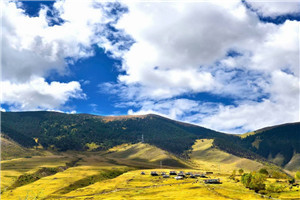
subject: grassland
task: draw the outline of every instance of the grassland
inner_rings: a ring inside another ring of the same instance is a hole
[[[242,168],[246,171],[258,170],[263,164],[253,161],[236,157],[219,150],[212,146],[212,140],[198,140],[195,144],[190,154],[190,159],[185,161],[165,151],[154,146],[142,143],[120,145],[106,151],[90,152],[82,152],[70,151],[53,155],[49,154],[42,156],[33,156],[29,158],[20,158],[1,161],[2,168],[1,173],[1,199],[5,200],[62,199],[181,199],[235,199],[239,200],[250,199],[259,199],[268,198],[270,195],[278,199],[297,199],[299,196],[299,188],[295,187],[289,188],[285,180],[281,180],[283,185],[285,185],[284,190],[280,193],[269,193],[267,197],[246,188],[239,182],[240,176],[236,176],[235,181],[229,178],[232,170]],[[173,176],[166,178],[150,176],[151,171],[163,172],[168,172],[172,170],[199,173],[207,171],[214,171],[210,178],[221,178],[222,184],[215,185],[208,185],[204,183],[203,178],[188,178],[181,180],[175,180]],[[21,175],[28,174],[34,174],[43,168],[57,168],[65,166],[64,168],[56,173],[52,174],[45,174],[35,181],[24,184],[14,188],[11,187]],[[267,185],[274,183],[276,179],[268,179]],[[147,174],[141,175],[142,170]],[[162,160],[162,168],[159,167]]]
[[[253,171],[258,170],[263,167],[263,164],[249,159],[243,158],[238,157],[225,152],[213,147],[213,140],[209,139],[205,139],[201,140],[197,140],[193,146],[192,145],[192,150],[190,154],[191,161],[200,169],[208,171],[211,170],[221,173],[231,173],[235,169],[243,168],[246,171]]]

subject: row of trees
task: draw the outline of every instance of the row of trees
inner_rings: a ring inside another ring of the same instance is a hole
[[[265,190],[266,185],[265,185],[264,181],[265,182],[267,176],[263,174],[259,173],[251,172],[253,173],[244,173],[241,178],[241,182],[245,185],[245,187],[255,191],[256,192],[260,191],[261,190]]]
[[[300,171],[296,172],[295,177],[296,178],[292,178],[288,177],[285,173],[285,176],[281,175],[284,173],[282,173],[275,171],[271,173],[269,173],[267,169],[263,168],[258,171],[258,172],[245,173],[244,174],[242,169],[239,170],[239,174],[241,175],[241,182],[245,187],[255,191],[256,192],[265,193],[269,192],[274,193],[282,192],[288,186],[283,184],[276,182],[278,181],[266,185],[265,182],[267,179],[267,177],[280,178],[289,178],[288,182],[291,184],[295,183],[295,179],[300,179]],[[230,177],[231,178],[235,179],[234,178],[236,174],[236,170],[235,169]]]

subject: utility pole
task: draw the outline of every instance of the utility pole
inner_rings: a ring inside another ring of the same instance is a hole
[[[142,133],[142,137],[141,142],[144,143],[144,135]]]

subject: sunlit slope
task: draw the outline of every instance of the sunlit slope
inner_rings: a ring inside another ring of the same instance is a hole
[[[230,154],[225,152],[218,149],[213,146],[213,140],[211,139],[204,139],[200,140],[196,140],[195,144],[192,146],[192,150],[190,154],[190,158],[192,162],[196,164],[196,166],[200,168],[201,169],[210,171],[210,170],[222,172],[222,173],[227,172],[227,173],[232,172],[233,169],[237,169],[242,168],[249,171],[252,170],[257,170],[263,166],[262,164],[255,161],[244,158],[241,158]]]
[[[158,167],[161,163],[163,166],[178,167],[185,167],[188,165],[170,153],[154,146],[149,144],[142,143],[139,143],[135,144],[125,144],[114,147],[108,150],[108,154],[104,155],[119,162],[120,162],[122,159],[124,163],[127,160],[131,161],[142,162],[148,167]],[[146,164],[149,163],[153,165],[147,166]]]
[[[300,171],[300,154],[298,153],[296,154],[294,154],[290,161],[284,166],[284,169],[292,171]]]
[[[4,138],[1,134],[1,140],[0,138],[1,146],[1,160],[5,160],[15,158],[28,157],[38,155],[43,155],[47,152],[41,152],[36,150],[30,149],[23,147],[14,141],[8,138]]]

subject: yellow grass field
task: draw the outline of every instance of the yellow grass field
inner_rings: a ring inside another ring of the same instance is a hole
[[[115,147],[107,151],[97,152],[67,152],[56,155],[35,156],[28,158],[20,158],[1,161],[1,199],[4,200],[71,199],[114,199],[118,200],[127,199],[169,199],[175,200],[185,199],[189,200],[208,199],[214,200],[219,199],[234,199],[238,200],[265,199],[269,197],[257,193],[244,187],[241,182],[238,182],[229,178],[232,170],[242,168],[246,171],[256,170],[260,168],[263,164],[253,161],[233,156],[212,147],[212,140],[198,140],[195,144],[190,154],[190,159],[184,161],[171,154],[151,145],[141,143],[135,144],[127,144]],[[159,173],[164,172],[168,173],[172,170],[199,173],[210,171],[214,172],[208,178],[220,178],[222,184],[204,184],[205,178],[186,178],[182,180],[176,180],[173,175],[169,178],[164,178],[160,175],[151,177],[150,172],[155,171]],[[73,164],[63,170],[51,175],[46,175],[37,180],[16,187],[12,187],[20,175],[27,174],[34,174],[43,167],[52,168],[57,168],[73,162]],[[300,189],[296,187],[285,187],[284,192],[271,194],[275,199],[299,199]],[[274,179],[268,179],[267,185],[277,181]],[[162,160],[162,169],[159,165]],[[240,176],[235,176],[238,181]],[[140,174],[145,171],[145,175]],[[286,180],[282,180],[287,185]]]

